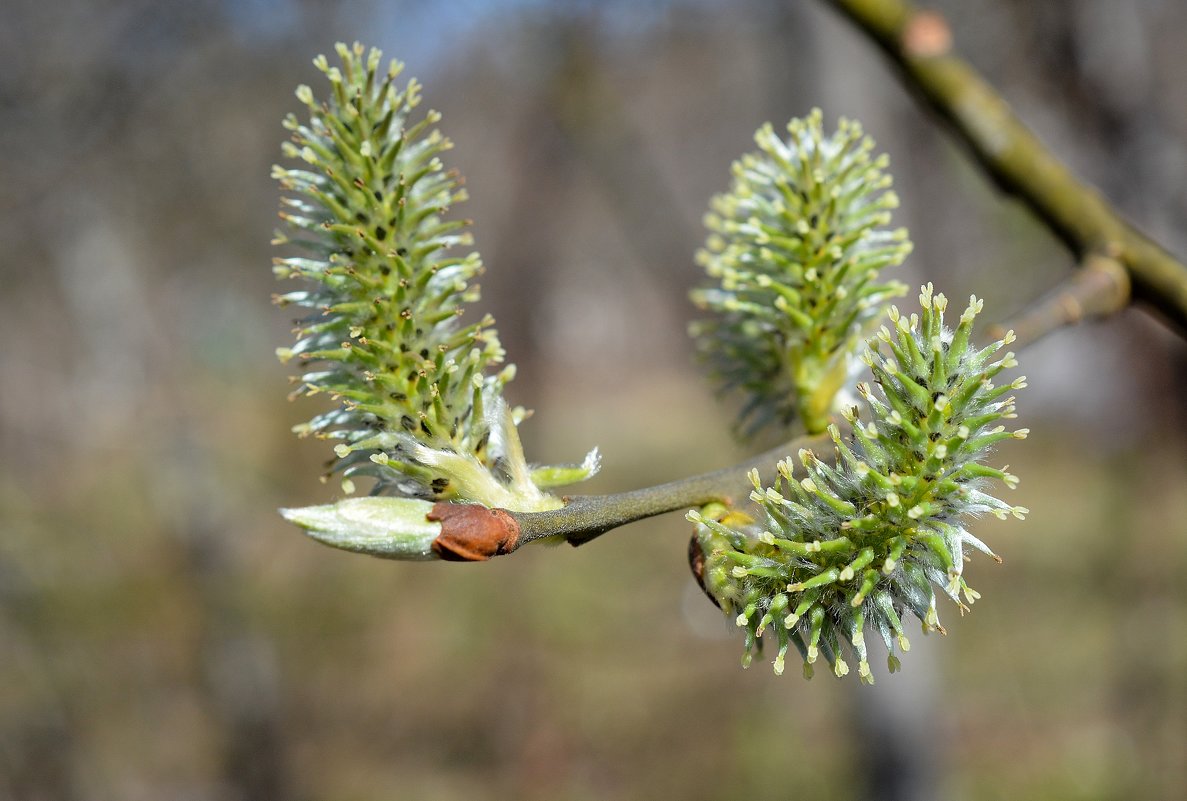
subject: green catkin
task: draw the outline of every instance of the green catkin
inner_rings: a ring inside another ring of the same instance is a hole
[[[921,315],[904,318],[893,308],[889,317],[901,334],[898,348],[890,348],[886,336],[870,338],[865,356],[874,384],[861,389],[869,404],[865,422],[853,408],[845,412],[854,432],[844,437],[836,426],[830,426],[837,456],[835,468],[806,451],[781,463],[776,484],[763,488],[754,472],[751,498],[765,513],[760,521],[716,509],[690,512],[707,573],[722,564],[761,564],[762,570],[733,571],[706,588],[724,610],[746,629],[748,654],[758,653],[761,621],[778,617],[791,642],[805,640],[805,675],[826,647],[837,676],[849,671],[839,649],[846,642],[853,651],[862,681],[872,682],[864,634],[867,625],[880,634],[888,649],[891,670],[900,665],[894,650],[909,647],[900,619],[906,611],[915,614],[927,630],[942,630],[936,609],[937,588],[964,611],[979,595],[964,582],[963,567],[969,549],[993,553],[964,527],[969,519],[984,513],[1022,518],[1028,511],[987,494],[985,482],[996,479],[1012,489],[1018,478],[983,464],[991,446],[1004,438],[1025,438],[1027,430],[1007,431],[998,424],[1016,417],[1013,397],[1005,397],[990,380],[1003,369],[1017,366],[1012,353],[996,356],[1013,338],[1012,332],[983,350],[970,346],[968,331],[982,304],[973,297],[955,335],[942,327],[947,300],[928,285],[920,292]],[[782,673],[786,639],[781,638],[774,670]],[[1025,386],[1024,378],[1005,385],[1013,390]]]
[[[272,169],[283,191],[281,217],[287,224],[274,241],[296,253],[273,260],[278,278],[300,280],[305,288],[276,296],[277,303],[307,310],[295,325],[296,344],[276,351],[281,360],[301,365],[295,395],[327,395],[339,405],[296,427],[297,433],[337,441],[331,472],[341,472],[346,490],[355,476],[373,477],[376,493],[440,500],[468,501],[526,511],[557,507],[560,502],[540,487],[581,480],[597,470],[596,450],[579,466],[545,468],[534,474],[524,460],[516,427],[525,412],[507,407],[501,392],[514,375],[514,366],[503,367],[504,354],[490,316],[463,325],[463,304],[479,300],[478,287],[471,282],[484,270],[463,219],[448,219],[452,206],[467,197],[459,174],[445,168],[440,158],[453,144],[434,127],[441,116],[435,111],[420,112],[420,86],[414,78],[399,86],[402,65],[394,60],[382,68],[380,51],[338,44],[339,67],[320,55],[314,63],[330,82],[329,96],[319,100],[307,85],[295,93],[307,109],[306,122],[291,114],[283,121],[292,138],[282,146],[285,157],[303,164]]]
[[[834,135],[823,134],[821,113],[816,109],[805,119],[792,119],[785,141],[767,124],[755,134],[758,150],[734,162],[732,190],[713,198],[705,223],[711,233],[696,258],[716,285],[693,291],[693,303],[715,316],[694,323],[691,329],[702,357],[725,393],[736,389],[745,397],[738,430],[748,436],[770,424],[785,428],[798,421],[809,432],[823,431],[858,366],[854,354],[890,299],[907,291],[899,282],[878,283],[881,269],[901,263],[911,248],[905,229],[887,228],[898,198],[891,191],[886,156],[871,156],[874,145],[855,122],[842,119]]]

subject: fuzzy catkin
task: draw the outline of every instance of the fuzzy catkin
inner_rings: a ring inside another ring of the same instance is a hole
[[[872,156],[874,144],[857,123],[841,119],[835,134],[825,135],[819,109],[804,119],[794,119],[787,125],[788,139],[781,139],[768,123],[754,135],[759,149],[734,162],[731,191],[714,197],[704,221],[711,234],[696,258],[716,284],[693,291],[694,304],[713,314],[690,327],[700,353],[723,392],[738,391],[744,401],[737,428],[746,437],[767,426],[789,428],[798,422],[808,432],[822,431],[858,365],[853,356],[890,299],[906,292],[900,282],[879,282],[880,271],[901,262],[912,248],[905,230],[888,228],[898,198],[891,190],[886,155]]]
[[[284,192],[281,215],[287,226],[274,240],[301,253],[274,259],[276,276],[303,280],[306,288],[276,296],[279,304],[307,309],[295,328],[296,344],[277,350],[282,361],[297,360],[302,369],[294,395],[328,395],[339,404],[296,428],[296,432],[338,441],[330,472],[342,471],[348,493],[356,476],[375,478],[374,492],[439,500],[460,500],[524,510],[553,508],[561,503],[540,488],[587,478],[597,467],[596,451],[580,466],[530,470],[515,429],[524,411],[507,407],[501,392],[514,373],[514,366],[500,367],[505,357],[489,315],[468,324],[462,321],[463,305],[480,299],[473,281],[484,269],[463,219],[450,218],[451,206],[467,198],[459,174],[445,168],[439,156],[453,145],[434,127],[441,117],[436,111],[420,112],[420,87],[415,79],[396,85],[403,66],[394,60],[383,70],[379,50],[337,45],[340,67],[319,56],[314,63],[330,82],[328,97],[319,100],[308,86],[298,87],[297,96],[307,106],[307,123],[290,114],[284,124],[292,138],[282,146],[285,157],[304,162],[302,167],[274,167],[273,174]]]
[[[763,512],[758,523],[719,508],[690,512],[703,562],[702,582],[706,590],[746,633],[746,664],[759,649],[764,631],[773,631],[778,649],[773,666],[781,674],[789,645],[801,652],[807,676],[821,654],[839,677],[850,671],[842,653],[845,645],[855,654],[861,679],[872,682],[865,639],[867,626],[886,642],[892,671],[899,665],[895,650],[909,648],[901,620],[908,612],[917,616],[926,630],[941,629],[936,606],[937,588],[963,610],[979,596],[964,580],[963,565],[969,549],[994,554],[966,528],[970,519],[984,513],[1022,518],[1028,510],[1009,504],[986,492],[993,479],[1013,488],[1018,478],[984,463],[993,445],[1005,439],[1026,437],[1027,430],[1007,431],[1001,422],[1015,417],[1014,398],[1006,393],[1026,386],[1023,378],[998,386],[991,379],[1017,364],[1012,353],[994,357],[1013,335],[980,350],[970,344],[971,325],[982,304],[974,297],[955,330],[944,329],[945,297],[933,294],[929,283],[920,294],[921,314],[905,317],[892,307],[887,326],[869,341],[865,358],[874,383],[858,385],[867,408],[864,421],[853,408],[845,413],[852,432],[844,435],[831,425],[836,464],[828,464],[808,450],[781,462],[775,486],[762,487],[754,473],[752,499]]]

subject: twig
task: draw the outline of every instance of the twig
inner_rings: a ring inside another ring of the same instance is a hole
[[[1111,315],[1128,305],[1129,295],[1129,274],[1116,260],[1101,256],[1090,256],[1080,269],[1049,293],[1012,319],[988,328],[985,335],[992,340],[1000,339],[1010,329],[1014,330],[1018,347],[1023,347],[1060,328],[1078,323],[1082,320]]]
[[[880,46],[900,72],[904,82],[938,113],[1002,190],[1019,198],[1065,243],[1082,264],[1092,253],[1112,257],[1129,272],[1135,297],[1155,308],[1182,332],[1187,332],[1187,267],[1118,214],[1096,190],[1074,177],[1020,121],[1004,100],[972,67],[951,52],[951,35],[944,18],[933,12],[920,10],[904,0],[827,0]]]
[[[773,481],[777,463],[802,449],[813,450],[822,462],[831,463],[835,456],[829,434],[799,437],[730,467],[704,474],[651,487],[614,494],[565,497],[566,506],[553,511],[532,513],[508,512],[518,526],[518,539],[513,548],[498,553],[509,553],[530,542],[552,538],[562,539],[575,546],[582,545],[615,528],[663,513],[702,506],[712,501],[735,500],[749,493],[748,473],[756,468],[764,485]],[[1053,310],[1027,312],[1010,322],[995,326],[985,337],[987,343],[999,337],[991,332],[1015,329],[1019,350],[1073,321],[1068,316],[1077,303],[1082,317],[1103,313],[1104,304],[1124,303],[1125,293],[1115,282],[1124,280],[1124,272],[1102,261],[1083,271],[1083,276],[1055,295],[1056,306]],[[851,429],[841,420],[838,424],[843,437]]]
[[[730,467],[659,485],[615,494],[567,496],[563,508],[545,512],[519,512],[475,506],[474,513],[459,524],[478,528],[458,533],[468,542],[488,539],[495,543],[478,557],[455,553],[451,558],[480,560],[513,552],[527,543],[546,539],[564,540],[575,546],[582,545],[618,527],[664,513],[701,506],[714,501],[736,501],[750,492],[749,472],[757,469],[764,486],[773,482],[778,462],[805,449],[814,451],[822,462],[833,463],[835,453],[829,433],[800,436]],[[1124,271],[1107,260],[1093,263],[1050,301],[1050,309],[1042,306],[994,329],[1003,331],[1014,327],[1020,349],[1082,316],[1104,313],[1105,309],[1125,302]],[[851,431],[847,422],[836,421],[843,438]],[[443,531],[442,536],[451,536],[453,532]]]
[[[520,526],[517,547],[533,541],[560,536],[573,545],[581,545],[617,527],[663,513],[701,506],[711,502],[745,497],[750,490],[748,475],[751,470],[757,470],[765,484],[773,480],[777,462],[803,449],[816,450],[823,460],[826,449],[831,459],[831,437],[826,433],[797,438],[733,466],[708,473],[651,487],[610,495],[573,496],[566,499],[566,506],[554,511],[534,513],[511,513]]]

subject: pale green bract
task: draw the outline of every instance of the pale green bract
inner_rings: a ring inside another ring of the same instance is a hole
[[[333,547],[384,558],[407,560],[429,560],[439,558],[432,550],[432,543],[441,532],[441,524],[426,519],[434,504],[420,499],[373,496],[345,499],[335,504],[280,510],[285,518],[303,528],[310,537]]]

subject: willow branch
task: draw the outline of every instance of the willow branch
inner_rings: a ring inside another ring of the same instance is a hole
[[[520,527],[517,547],[533,541],[561,536],[572,545],[581,545],[619,526],[668,512],[702,506],[713,501],[725,501],[749,494],[750,486],[748,474],[757,469],[764,484],[773,481],[777,463],[782,459],[803,449],[822,451],[831,443],[831,437],[826,433],[797,438],[733,466],[700,475],[655,486],[616,494],[567,497],[565,507],[553,511],[533,513],[510,513]]]
[[[1077,178],[1027,129],[1002,98],[971,66],[952,52],[952,37],[944,19],[934,12],[920,10],[904,0],[828,0],[888,55],[903,79],[950,127],[1000,189],[1019,198],[1072,252],[1081,264],[1094,253],[1115,259],[1129,273],[1135,297],[1157,310],[1182,332],[1187,332],[1187,266],[1129,223],[1093,188]]]
[[[506,512],[517,528],[515,546],[499,553],[511,552],[528,543],[553,538],[562,539],[575,546],[582,545],[618,527],[664,513],[701,506],[716,501],[728,501],[747,496],[750,490],[749,472],[757,469],[764,486],[773,482],[778,462],[804,449],[814,451],[822,462],[832,463],[835,455],[830,435],[823,433],[796,438],[730,467],[659,485],[615,494],[567,496],[563,508],[546,512]],[[1028,311],[1011,321],[994,327],[983,338],[989,341],[998,338],[992,331],[1015,329],[1019,349],[1074,321],[1066,311],[1080,302],[1081,317],[1104,312],[1093,311],[1126,296],[1123,289],[1105,290],[1109,285],[1098,273],[1107,275],[1108,282],[1117,281],[1118,268],[1107,266],[1102,262],[1083,272],[1084,277],[1055,293],[1053,298],[1062,298],[1063,311]],[[838,426],[843,437],[849,430],[847,422],[839,421]]]

